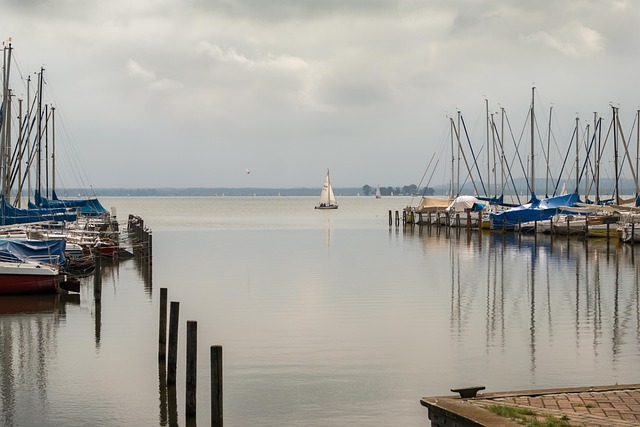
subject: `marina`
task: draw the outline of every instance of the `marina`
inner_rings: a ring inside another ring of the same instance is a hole
[[[320,214],[313,210],[317,197],[224,197],[102,198],[103,203],[142,221],[138,230],[153,230],[152,272],[144,256],[117,261],[103,257],[100,272],[100,304],[95,304],[96,277],[81,278],[77,299],[62,304],[60,295],[0,314],[4,350],[0,366],[3,383],[0,415],[3,425],[101,425],[107,419],[110,425],[186,425],[185,322],[198,321],[197,424],[210,425],[210,345],[224,348],[224,425],[345,425],[428,425],[427,411],[420,403],[422,396],[443,396],[453,389],[481,383],[489,394],[501,391],[637,383],[640,341],[639,274],[634,245],[545,235],[467,231],[463,228],[388,226],[388,212],[411,203],[409,197],[342,197],[340,209]],[[180,302],[176,387],[174,391],[162,386],[158,360],[158,318],[161,288],[167,288],[168,301]]]

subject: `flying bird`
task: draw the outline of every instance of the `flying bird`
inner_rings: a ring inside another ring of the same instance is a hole
[[[245,172],[247,175],[251,173],[252,172],[248,169],[247,168]]]

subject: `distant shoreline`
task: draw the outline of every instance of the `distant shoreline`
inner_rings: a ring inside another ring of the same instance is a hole
[[[94,188],[92,196],[103,197],[118,197],[122,196],[141,197],[151,197],[155,196],[159,197],[174,196],[315,196],[319,196],[320,192],[320,188],[138,188],[134,189],[118,188]],[[337,196],[364,196],[362,188],[333,188]],[[61,198],[87,197],[86,190],[76,190],[58,190],[57,195]]]

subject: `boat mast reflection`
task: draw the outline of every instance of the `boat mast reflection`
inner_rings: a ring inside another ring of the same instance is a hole
[[[449,271],[450,289],[450,307],[449,326],[452,340],[467,352],[479,333],[484,335],[485,354],[490,354],[495,347],[510,352],[526,351],[530,379],[533,384],[540,369],[553,369],[559,363],[570,363],[567,357],[557,362],[554,355],[559,345],[576,353],[576,357],[593,352],[593,364],[610,363],[613,370],[626,365],[624,359],[634,349],[640,348],[640,269],[635,259],[634,248],[605,240],[590,240],[586,243],[584,237],[562,238],[545,235],[491,232],[467,232],[460,228],[438,227],[418,227],[418,232],[406,231],[404,239],[419,239],[427,254],[434,254],[433,245],[447,245],[448,265],[439,264],[441,268]],[[478,330],[479,325],[484,325],[484,331]]]

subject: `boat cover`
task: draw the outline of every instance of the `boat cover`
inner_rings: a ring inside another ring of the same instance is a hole
[[[453,201],[447,208],[446,210],[452,212],[477,212],[482,210],[486,205],[485,203],[481,203],[479,199],[473,196],[457,196]]]
[[[519,223],[523,223],[531,221],[540,221],[550,219],[560,207],[570,207],[580,200],[576,193],[547,198],[539,200],[534,193],[530,202],[526,204],[503,211],[490,214],[491,229],[515,229]]]
[[[4,195],[0,195],[0,225],[10,225],[49,221],[76,221],[76,215],[68,212],[66,208],[62,207],[58,208],[38,208],[22,209],[14,207],[7,202]]]
[[[87,216],[100,215],[108,212],[106,208],[103,207],[97,198],[82,199],[74,200],[60,200],[54,190],[52,193],[52,199],[49,199],[42,196],[39,191],[35,191],[35,207],[40,208],[61,208],[72,209],[77,212]]]
[[[67,242],[63,239],[59,239],[43,241],[39,240],[18,240],[0,239],[0,260],[12,262],[20,262],[29,261],[50,264],[64,265],[66,261],[64,253]]]
[[[452,201],[450,197],[424,196],[423,196],[419,205],[416,207],[415,212],[420,213],[436,212],[437,211],[446,209],[450,205]]]

